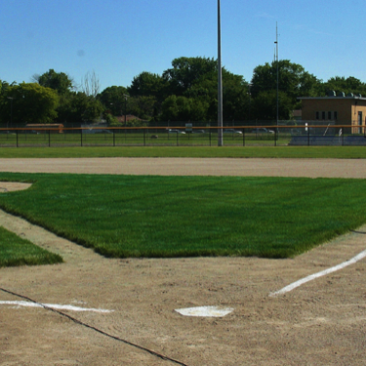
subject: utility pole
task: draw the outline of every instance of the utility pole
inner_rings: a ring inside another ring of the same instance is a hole
[[[276,126],[278,126],[279,116],[279,77],[278,52],[278,32],[277,21],[276,23],[276,42],[275,40],[276,48],[276,64],[277,70],[276,68],[277,73],[276,92]]]
[[[125,112],[124,110],[125,116],[125,127],[124,131],[125,141],[126,142],[127,125],[127,101],[128,95],[126,94],[124,94],[125,102]]]
[[[221,51],[221,17],[220,0],[218,0],[218,146],[223,146],[223,102],[222,81],[222,74]]]

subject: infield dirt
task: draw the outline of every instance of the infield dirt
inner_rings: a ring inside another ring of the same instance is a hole
[[[346,261],[366,249],[366,226],[360,228],[293,259],[275,260],[252,258],[107,259],[90,250],[58,237],[17,217],[0,212],[0,225],[44,248],[63,256],[65,263],[51,266],[0,268],[0,287],[42,303],[66,305],[113,310],[109,313],[62,311],[84,323],[110,334],[177,360],[189,366],[217,365],[365,365],[366,343],[366,266],[364,260],[342,270],[308,283],[282,296],[273,298],[268,295],[301,278]],[[2,304],[0,308],[0,365],[174,365],[172,361],[159,358],[145,351],[103,335],[46,309]],[[226,159],[142,159],[104,158],[100,159],[6,159],[0,160],[0,171],[181,175],[233,175],[292,176],[366,178],[366,160]],[[173,310],[180,308],[213,305],[235,308],[232,313],[222,318],[205,318],[183,317]],[[0,301],[18,301],[23,300],[0,290]],[[1,182],[0,188],[12,189]]]

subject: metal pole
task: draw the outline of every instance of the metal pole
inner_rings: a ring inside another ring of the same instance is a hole
[[[127,95],[125,95],[125,129],[127,126]]]
[[[222,73],[221,50],[221,15],[220,0],[218,0],[218,146],[223,146],[223,102],[222,81]]]
[[[278,126],[279,114],[279,75],[278,56],[278,32],[277,21],[276,23],[276,42],[275,40],[276,48],[276,63],[277,73],[276,92],[276,126]]]
[[[274,136],[274,141],[275,139],[274,143],[274,146],[277,146],[277,140],[278,128],[276,128]]]
[[[126,143],[126,135],[127,119],[127,96],[126,94],[124,95],[125,99],[125,129],[124,133],[125,137],[125,145]]]

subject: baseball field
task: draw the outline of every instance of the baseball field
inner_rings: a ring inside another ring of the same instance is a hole
[[[59,157],[7,158],[0,159],[0,204],[5,210],[0,211],[0,226],[17,237],[62,258],[62,263],[0,267],[0,365],[190,365],[363,365],[366,346],[366,309],[365,264],[366,234],[365,195],[366,159],[299,158],[165,157]],[[96,248],[105,238],[97,229],[106,216],[113,226],[130,228],[130,235],[124,230],[120,236],[132,238],[130,252],[101,255]],[[313,237],[318,241],[297,252],[289,252],[283,256],[240,251],[258,241],[262,247],[271,247],[278,233],[290,244]],[[210,306],[232,311],[227,315],[217,317],[181,316],[176,309]],[[93,201],[94,214],[85,218],[81,213],[87,210],[89,196],[112,197],[110,203]],[[67,198],[74,180],[85,183],[85,189]],[[164,255],[159,245],[169,246],[174,239],[175,255]],[[314,206],[322,213],[311,226],[307,222]],[[154,245],[138,256],[135,246],[154,241]],[[130,211],[107,213],[105,207],[112,207],[116,203]],[[183,255],[182,248],[190,241],[201,244]],[[217,252],[199,252],[199,248],[213,243]],[[242,222],[250,219],[252,232],[247,242],[239,241],[251,231]],[[166,229],[154,219],[165,214]],[[132,215],[141,222],[134,226],[126,219]],[[131,186],[128,196],[118,195],[118,187],[125,192]],[[329,239],[315,235],[331,230]],[[180,202],[186,206],[182,212],[174,208]],[[57,189],[49,190],[52,180],[57,181]],[[65,200],[73,200],[74,206],[63,205]],[[214,201],[219,201],[208,207],[205,198]],[[213,214],[222,211],[227,219]],[[273,199],[283,192],[282,200]],[[71,229],[73,222],[81,230]],[[208,219],[213,225],[202,225]],[[157,255],[150,255],[155,247]],[[249,214],[243,209],[250,206]]]

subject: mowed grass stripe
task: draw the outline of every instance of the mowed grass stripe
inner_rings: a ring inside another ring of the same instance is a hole
[[[272,178],[262,177],[184,177],[47,174],[22,174],[0,173],[0,179],[34,182],[29,190],[0,194],[0,206],[7,211],[15,213],[60,235],[85,246],[94,248],[97,252],[110,257],[147,257],[210,256],[254,256],[276,258],[292,257],[350,230],[356,228],[366,222],[366,203],[365,180],[347,179]]]
[[[305,146],[301,147],[281,146],[271,146],[267,147],[263,146],[235,146],[213,147],[195,146],[171,146],[119,147],[84,147],[36,147],[4,148],[0,149],[0,158],[62,158],[99,157],[181,157],[204,158],[308,158],[326,158],[351,159],[366,158],[366,149],[362,146]]]
[[[50,252],[39,247],[26,240],[19,237],[13,233],[0,226],[0,267],[4,267],[26,265],[30,265],[51,264],[60,263],[64,260],[58,255]]]

